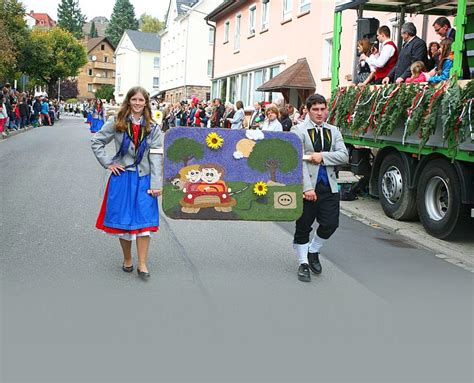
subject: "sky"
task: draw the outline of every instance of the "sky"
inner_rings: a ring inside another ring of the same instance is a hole
[[[109,20],[116,0],[79,0],[79,5],[83,14],[90,20],[97,16],[106,16]],[[135,9],[135,14],[137,18],[142,14],[146,13],[163,21],[170,0],[130,0]],[[32,11],[39,13],[48,13],[50,17],[57,21],[57,10],[60,0],[20,0],[25,6],[26,12]]]

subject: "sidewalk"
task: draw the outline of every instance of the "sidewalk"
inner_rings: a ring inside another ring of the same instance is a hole
[[[29,126],[29,127],[22,128],[18,130],[9,131],[8,134],[9,135],[5,137],[1,137],[0,135],[0,142],[6,141],[9,138],[16,135],[27,131],[30,130],[34,129],[33,126]]]
[[[455,241],[446,241],[438,239],[428,234],[424,229],[420,222],[406,222],[394,220],[386,216],[382,209],[378,200],[370,197],[364,197],[354,201],[341,201],[341,210],[343,214],[375,228],[382,228],[400,235],[435,253],[436,256],[474,273],[474,236]]]

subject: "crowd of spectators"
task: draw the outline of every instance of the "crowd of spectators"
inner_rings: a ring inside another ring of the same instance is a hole
[[[165,131],[171,127],[192,127],[215,128],[242,129],[255,129],[275,131],[290,131],[292,126],[304,120],[306,111],[302,105],[300,112],[292,104],[278,105],[266,101],[256,102],[251,113],[246,113],[244,109],[244,105],[242,101],[237,101],[235,105],[229,102],[222,103],[221,99],[217,98],[211,101],[200,101],[194,97],[190,100],[168,105],[162,105],[163,115],[163,130]]]
[[[62,107],[60,103],[56,100],[49,100],[49,98],[43,95],[34,96],[28,92],[21,92],[11,87],[10,83],[5,83],[0,94],[0,133],[2,138],[6,138],[12,132],[29,127],[37,127],[41,125],[53,125],[55,120],[59,119]]]

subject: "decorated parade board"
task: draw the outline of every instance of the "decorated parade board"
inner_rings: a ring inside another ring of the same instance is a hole
[[[162,208],[166,215],[172,218],[179,219],[245,220],[254,221],[292,221],[298,219],[302,212],[302,143],[296,134],[285,132],[269,132],[257,130],[244,130],[192,128],[172,128],[164,136],[164,178]]]

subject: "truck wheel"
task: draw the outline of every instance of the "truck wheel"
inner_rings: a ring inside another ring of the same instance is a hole
[[[411,220],[417,217],[416,204],[416,191],[408,188],[408,170],[401,158],[398,154],[393,153],[388,155],[382,162],[379,173],[378,182],[378,192],[380,201],[385,214],[390,217],[397,220]]]
[[[454,233],[458,223],[462,222],[461,217],[462,213],[461,192],[460,182],[457,174],[453,166],[443,159],[436,159],[429,163],[423,171],[418,182],[417,199],[418,210],[420,219],[426,231],[437,238],[446,239]]]

